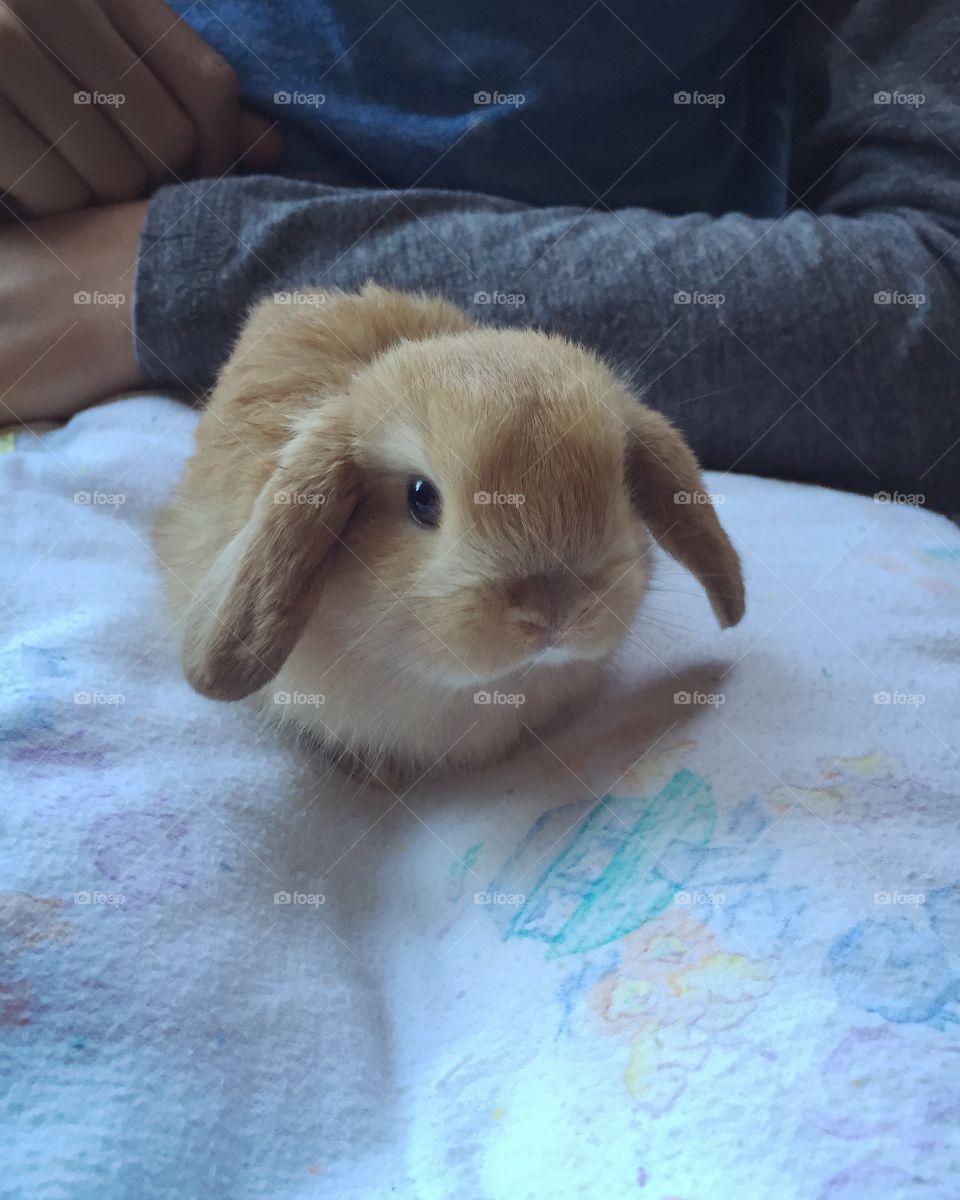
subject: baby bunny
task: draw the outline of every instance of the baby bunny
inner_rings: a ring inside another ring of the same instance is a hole
[[[344,765],[384,782],[411,782],[439,762],[463,767],[501,757],[593,687],[626,634],[648,584],[653,539],[694,574],[703,586],[722,627],[735,625],[745,611],[740,563],[703,489],[696,461],[680,435],[663,417],[646,407],[592,354],[557,335],[481,328],[443,300],[367,286],[358,294],[300,292],[296,306],[263,300],[248,319],[199,424],[195,452],[155,531],[155,544],[180,632],[185,678],[203,696],[226,701],[247,697],[315,738]]]

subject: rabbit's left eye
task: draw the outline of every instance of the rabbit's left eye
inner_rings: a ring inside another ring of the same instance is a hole
[[[417,523],[423,526],[432,527],[439,523],[441,506],[439,492],[430,481],[422,477],[415,477],[410,479],[407,490],[407,503],[410,514]]]

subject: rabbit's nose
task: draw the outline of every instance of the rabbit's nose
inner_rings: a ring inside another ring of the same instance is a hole
[[[571,574],[565,573],[532,576],[515,582],[508,589],[508,617],[521,635],[540,645],[549,645],[559,640],[592,605],[592,598]]]
[[[559,627],[533,614],[529,614],[515,619],[515,627],[522,636],[539,646],[545,646],[551,644],[558,637],[560,632]]]

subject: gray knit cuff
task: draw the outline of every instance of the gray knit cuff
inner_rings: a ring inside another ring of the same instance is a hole
[[[235,240],[230,231],[230,190],[217,188],[216,181],[202,180],[163,187],[149,201],[136,264],[132,317],[136,358],[147,386],[185,388],[197,396],[212,383],[214,367],[206,340],[212,322],[238,324],[242,312],[228,294],[226,268]]]

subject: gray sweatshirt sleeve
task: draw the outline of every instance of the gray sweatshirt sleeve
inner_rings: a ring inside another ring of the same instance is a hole
[[[641,209],[530,208],[501,198],[449,191],[342,188],[265,176],[205,181],[162,188],[150,202],[136,277],[134,327],[140,364],[149,383],[202,390],[223,361],[248,305],[261,295],[309,286],[359,287],[365,280],[441,293],[483,322],[536,325],[564,333],[600,351],[647,389],[644,398],[683,428],[705,465],[864,490],[919,493],[935,508],[960,508],[960,13],[953,0],[863,0],[822,46],[830,102],[798,146],[790,186],[794,207],[781,219],[753,219],[739,214],[667,216]]]

